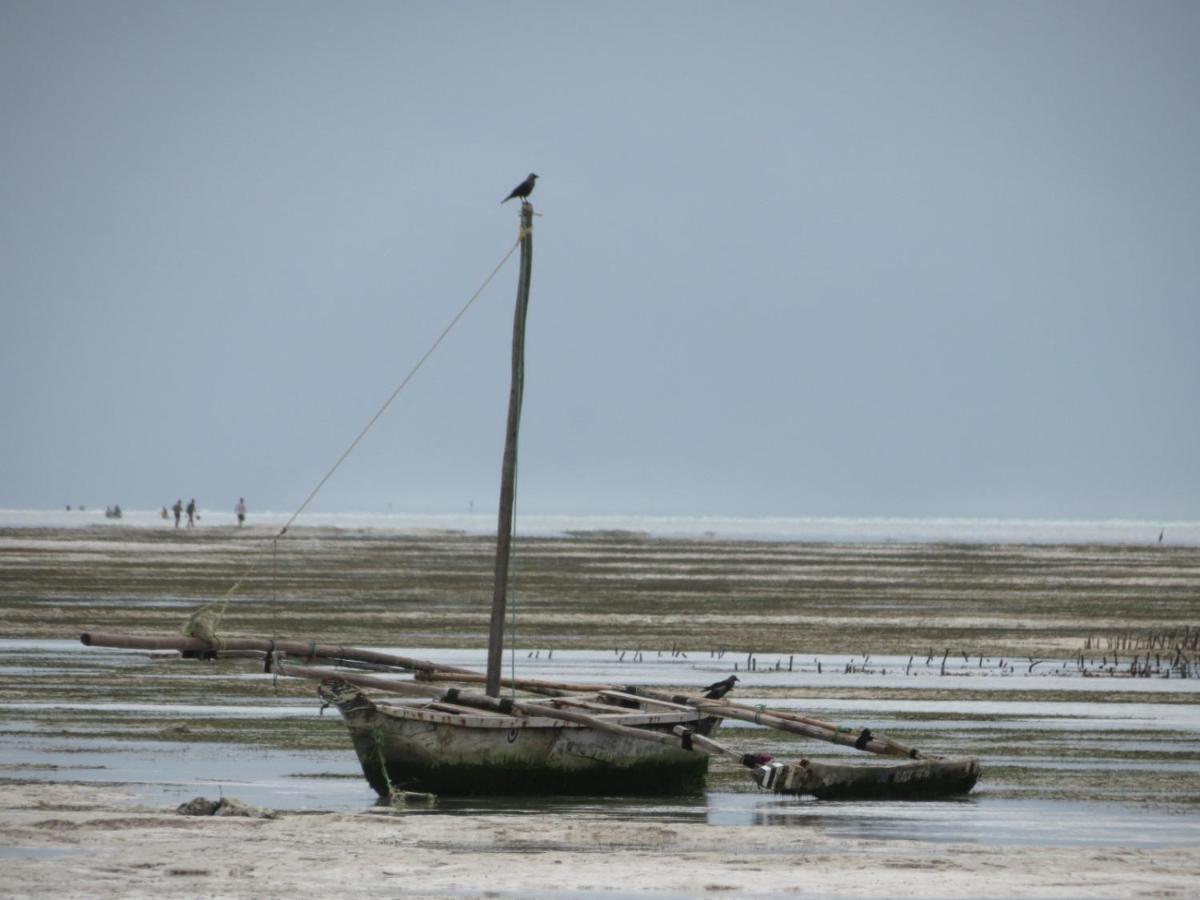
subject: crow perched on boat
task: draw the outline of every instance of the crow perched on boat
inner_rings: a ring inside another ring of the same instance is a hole
[[[534,188],[536,179],[540,176],[532,172],[523,182],[513,189],[513,191],[502,202],[502,204],[513,198],[519,198],[523,200],[528,197]]]
[[[721,681],[715,682],[704,689],[706,693],[704,695],[706,699],[720,699],[732,690],[734,686],[739,680],[736,675],[732,675]]]

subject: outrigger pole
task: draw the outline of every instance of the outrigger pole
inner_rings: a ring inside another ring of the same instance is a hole
[[[518,438],[523,392],[525,326],[532,269],[532,232],[533,206],[525,199],[521,208],[521,246],[520,271],[514,319],[512,355],[512,377],[503,460],[498,522],[493,600],[492,604],[485,691],[487,696],[495,698],[500,696],[504,628],[507,600],[507,586],[513,524]]]

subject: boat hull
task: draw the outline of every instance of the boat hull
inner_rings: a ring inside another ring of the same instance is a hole
[[[422,708],[391,708],[362,699],[360,703],[339,705],[367,781],[380,796],[387,797],[397,791],[416,791],[448,796],[511,795],[578,795],[598,796],[687,794],[703,789],[709,761],[705,754],[552,719],[453,715]],[[719,719],[697,716],[692,722],[681,723],[705,735],[715,730]],[[639,726],[669,733],[680,721]]]
[[[826,764],[803,760],[797,763],[770,763],[753,771],[753,778],[762,787],[782,794],[807,794],[822,799],[925,799],[965,794],[973,788],[982,773],[977,759],[921,760],[890,765],[848,765]]]

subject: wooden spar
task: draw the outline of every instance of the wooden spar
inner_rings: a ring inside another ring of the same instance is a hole
[[[557,718],[616,734],[659,743],[671,746],[682,746],[681,738],[665,733],[636,728],[608,721],[601,718],[572,710],[567,710],[557,706],[551,711],[539,705],[513,701],[512,706],[526,715],[536,715]]]
[[[861,740],[864,732],[856,733],[851,731],[829,730],[778,716],[765,711],[747,711],[741,708],[719,703],[698,703],[695,708],[711,715],[751,722],[837,744],[881,755],[916,758],[920,755],[915,749],[904,752],[894,742],[881,740],[871,737],[865,741]]]
[[[698,748],[702,751],[714,755],[723,755],[742,764],[746,764],[747,756],[705,736],[692,733],[689,738],[694,750]],[[684,726],[679,725],[672,730],[683,738],[685,732],[689,730]]]
[[[813,726],[832,731],[846,733],[843,727],[788,711],[774,710],[767,710],[773,715],[779,718]],[[901,756],[912,759],[923,759],[927,757],[915,748],[910,747],[883,735],[873,735],[871,740],[891,747],[893,752],[887,755]],[[729,704],[737,708],[751,711],[751,708],[741,704]]]
[[[127,635],[88,632],[81,635],[81,643],[87,646],[151,650],[174,650],[199,653],[214,651],[219,655],[227,651],[260,651],[266,653],[277,652],[300,658],[340,659],[384,665],[420,672],[454,672],[462,674],[474,674],[469,670],[387,653],[346,646],[255,637],[239,638],[223,638],[216,644],[195,638]]]
[[[513,523],[519,425],[523,395],[525,326],[532,267],[532,228],[533,206],[525,199],[521,211],[521,262],[514,322],[512,353],[512,373],[499,505],[493,602],[492,607],[488,651],[486,694],[491,697],[499,697],[507,593],[507,585]]]
[[[277,673],[288,677],[305,678],[315,680],[323,680],[327,678],[337,678],[349,684],[397,694],[427,698],[438,700],[443,698],[447,692],[439,688],[412,681],[400,681],[374,676],[343,673],[317,667],[297,666],[281,661],[276,667]]]
[[[335,678],[353,685],[416,696],[429,697],[435,700],[510,714],[517,713],[527,717],[555,719],[589,726],[607,732],[681,748],[685,739],[670,734],[623,725],[573,710],[520,701],[494,698],[481,694],[427,687],[414,682],[398,682],[371,676],[345,674],[315,667],[295,666],[281,662],[277,670],[281,675],[319,680]],[[693,735],[693,751],[709,753],[717,752],[699,744]]]
[[[500,682],[504,686],[552,696],[575,692],[625,692],[639,697],[689,705],[709,714],[756,723],[880,755],[918,759],[928,758],[919,751],[883,736],[873,736],[860,747],[861,732],[848,730],[836,725],[788,711],[762,709],[725,701],[710,701],[705,698],[689,695],[680,695],[639,687],[619,687],[611,685],[586,685],[521,678],[515,679],[504,678]],[[422,680],[441,681],[479,682],[483,679],[478,675],[457,675],[440,672],[420,673]]]
[[[618,686],[610,684],[585,684],[556,682],[525,678],[505,678],[500,679],[501,686],[549,696],[560,696],[575,693],[594,693],[618,690]],[[419,674],[420,679],[426,681],[448,681],[462,683],[485,683],[487,676],[480,674],[463,674],[440,671]]]
[[[701,711],[711,715],[750,722],[881,755],[892,756],[901,756],[914,759],[925,758],[915,749],[906,747],[890,739],[871,736],[866,741],[862,741],[862,732],[844,730],[832,725],[785,712],[754,708],[723,701],[692,697],[681,697],[664,692],[638,688],[627,688],[627,692],[649,698],[678,702],[683,701]]]

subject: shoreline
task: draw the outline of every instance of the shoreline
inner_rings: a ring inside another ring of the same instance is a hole
[[[1200,547],[1200,520],[966,517],[809,517],[710,515],[574,515],[519,514],[515,534],[529,538],[563,538],[578,534],[594,537],[637,536],[666,539],[735,540],[774,542],[869,544],[1002,544]],[[453,533],[483,537],[495,536],[495,512],[451,513],[307,512],[289,531],[369,531],[397,534]],[[173,519],[162,519],[159,510],[126,509],[120,519],[107,519],[103,509],[37,510],[0,508],[0,530],[21,529],[68,530],[98,528],[175,531]],[[234,511],[200,509],[196,529],[179,528],[180,533],[222,530],[273,536],[292,518],[288,513],[250,511],[246,527],[239,529]]]

